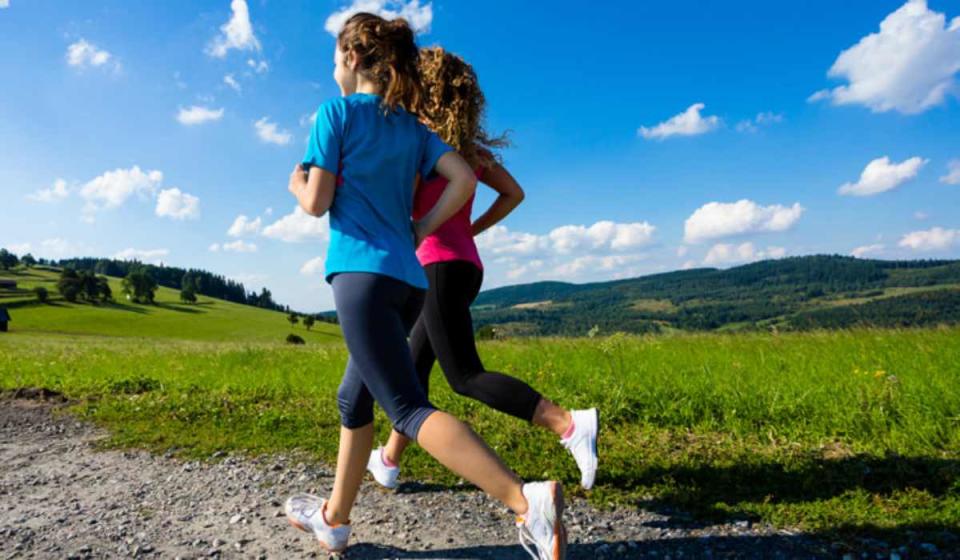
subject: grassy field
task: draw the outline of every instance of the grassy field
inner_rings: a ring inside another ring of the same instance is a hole
[[[291,328],[285,314],[200,296],[196,304],[181,304],[178,291],[161,287],[156,291],[156,305],[141,305],[125,302],[120,279],[110,278],[110,285],[115,301],[107,304],[69,303],[60,297],[56,289],[58,273],[37,268],[13,271],[0,271],[0,279],[15,279],[19,285],[16,291],[0,290],[0,305],[7,305],[13,318],[10,328],[21,333],[54,333],[84,335],[213,341],[281,341],[292,331],[309,342],[340,340],[339,328],[319,321],[309,332],[301,325]],[[44,286],[51,295],[47,304],[37,304],[32,288]]]
[[[567,407],[600,406],[602,415],[601,464],[597,487],[587,494],[597,505],[624,504],[684,510],[699,519],[746,518],[835,535],[879,535],[889,542],[924,539],[936,542],[938,531],[960,526],[960,328],[894,331],[864,330],[826,333],[699,335],[636,337],[618,335],[592,339],[535,339],[486,342],[480,348],[489,368],[516,374]],[[25,333],[0,335],[0,387],[48,387],[76,400],[75,411],[112,430],[111,445],[143,447],[201,458],[219,450],[259,453],[298,450],[328,463],[335,458],[338,428],[335,392],[347,356],[340,342],[298,348],[260,342],[197,342]],[[527,479],[560,478],[576,493],[577,468],[552,436],[454,395],[434,371],[433,402],[467,420]],[[415,448],[404,465],[404,477],[454,485],[456,479]],[[379,416],[380,438],[386,435],[387,423]]]

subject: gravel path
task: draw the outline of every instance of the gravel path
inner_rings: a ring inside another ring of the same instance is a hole
[[[90,445],[104,434],[55,410],[55,406],[38,400],[0,399],[0,558],[93,558],[116,557],[171,558],[310,558],[323,556],[312,538],[289,527],[281,512],[284,497],[300,490],[324,494],[333,483],[330,470],[281,456],[252,460],[225,456],[209,462],[188,462],[143,452],[97,451]],[[517,543],[511,515],[477,491],[454,491],[408,483],[392,494],[365,483],[353,515],[355,529],[346,558],[473,558],[528,559]],[[573,500],[566,516],[571,538],[568,558],[803,558],[844,556],[827,542],[744,522],[709,526],[692,526],[649,511],[598,512],[581,500]]]

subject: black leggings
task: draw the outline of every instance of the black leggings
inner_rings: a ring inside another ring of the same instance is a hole
[[[527,421],[532,420],[541,395],[527,384],[510,376],[485,370],[476,349],[470,306],[480,290],[483,274],[481,269],[468,261],[450,261],[426,265],[425,270],[430,284],[421,314],[411,333],[410,345],[415,365],[424,393],[428,393],[429,376],[435,360],[439,360],[442,369],[450,385],[456,393],[475,399],[497,410]]]

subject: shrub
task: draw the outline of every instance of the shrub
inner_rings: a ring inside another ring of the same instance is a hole
[[[286,341],[288,344],[301,345],[306,344],[303,338],[295,334],[290,334],[286,337]]]
[[[48,301],[49,294],[47,288],[40,286],[34,288],[34,293],[39,303],[44,303]]]

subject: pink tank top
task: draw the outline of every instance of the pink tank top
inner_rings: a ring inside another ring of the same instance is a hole
[[[471,196],[459,211],[432,234],[423,240],[417,250],[417,257],[423,267],[433,263],[460,260],[471,262],[482,270],[483,266],[472,233],[471,213],[475,196]],[[413,213],[413,219],[420,219],[432,209],[439,199],[449,182],[439,175],[428,180],[422,181],[415,193]],[[476,172],[478,179],[482,177],[483,169],[479,167]]]

